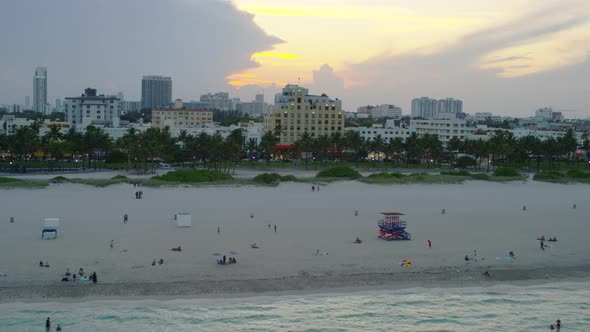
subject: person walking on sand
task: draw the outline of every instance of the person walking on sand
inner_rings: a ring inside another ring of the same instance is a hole
[[[432,246],[432,241],[431,240],[427,240],[428,244],[428,247],[431,248]]]
[[[50,319],[51,318],[47,317],[45,324],[46,329],[50,329],[51,325]]]
[[[274,227],[274,231],[276,234],[277,230],[277,226],[275,223]]]

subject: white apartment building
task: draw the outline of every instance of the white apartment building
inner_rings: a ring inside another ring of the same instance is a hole
[[[445,143],[454,137],[462,140],[468,137],[478,129],[474,127],[467,127],[466,121],[462,119],[455,119],[412,119],[410,123],[410,128],[419,135],[429,134],[433,134],[438,136],[441,142]]]
[[[386,141],[397,137],[405,139],[414,133],[418,135],[430,134],[438,136],[441,142],[446,143],[452,138],[456,137],[460,139],[470,138],[473,133],[478,129],[474,127],[467,127],[465,120],[459,119],[428,119],[424,120],[412,119],[408,125],[398,121],[397,125],[395,120],[387,120],[385,126],[375,124],[369,128],[365,127],[347,128],[347,130],[359,132],[361,136],[370,141],[379,135]]]
[[[119,127],[119,116],[121,112],[121,106],[120,101],[117,97],[113,96],[97,95],[97,89],[86,88],[84,93],[79,97],[65,97],[64,110],[66,115],[66,119],[74,129],[85,128],[90,125],[97,125],[111,127]]]
[[[13,135],[18,129],[32,125],[35,121],[30,119],[22,118],[18,118],[14,115],[8,114],[4,114],[0,122],[0,133],[4,133],[7,135]]]
[[[168,127],[172,133],[174,131],[184,130],[212,123],[213,121],[213,111],[204,109],[195,110],[193,109],[154,109],[152,112],[152,125],[161,129]]]
[[[396,119],[401,118],[402,114],[402,110],[401,108],[394,105],[388,104],[383,104],[378,106],[371,109],[372,118],[376,119],[381,118],[387,118]]]

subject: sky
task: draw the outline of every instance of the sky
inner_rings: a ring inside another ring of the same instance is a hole
[[[173,97],[191,101],[208,92],[225,91],[246,101],[253,99],[255,93],[265,93],[267,101],[287,83],[305,85],[313,95],[324,93],[342,100],[345,110],[353,111],[361,105],[394,104],[402,107],[404,115],[410,113],[411,98],[425,96],[440,98],[452,97],[463,100],[465,113],[490,112],[500,115],[531,116],[537,108],[548,106],[563,112],[566,118],[589,118],[590,112],[590,1],[584,0],[303,0],[98,0],[94,1],[64,0],[21,0],[0,2],[0,103],[24,103],[24,96],[32,96],[32,78],[36,66],[48,66],[48,101],[79,94],[89,85],[108,95],[123,91],[126,100],[139,100],[141,75],[161,74],[173,77]]]

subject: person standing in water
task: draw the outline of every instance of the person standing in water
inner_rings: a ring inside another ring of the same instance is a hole
[[[48,330],[51,326],[50,318],[48,316],[45,323],[46,330],[47,328]]]

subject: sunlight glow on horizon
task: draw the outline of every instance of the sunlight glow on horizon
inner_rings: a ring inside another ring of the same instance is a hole
[[[413,55],[436,54],[458,43],[471,34],[510,22],[531,11],[529,0],[497,2],[492,5],[456,0],[454,1],[471,5],[458,10],[452,6],[446,8],[437,2],[432,2],[431,9],[423,1],[418,4],[400,1],[371,0],[360,1],[350,0],[325,0],[321,1],[301,0],[297,4],[265,0],[233,0],[239,9],[254,15],[254,21],[269,34],[286,41],[271,49],[253,54],[252,59],[260,65],[244,72],[228,76],[229,85],[239,87],[247,84],[276,85],[295,80],[300,77],[303,85],[313,83],[312,72],[324,64],[329,64],[344,80],[347,87],[366,84],[366,79],[347,75],[349,66],[380,57],[399,55]],[[578,63],[586,59],[590,49],[579,44],[589,42],[588,25],[536,39],[526,40],[488,52],[475,63],[475,69],[495,71],[498,77],[505,78],[524,76]],[[529,54],[525,58],[517,54]]]

